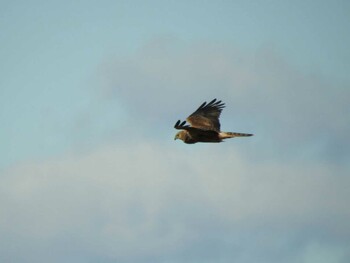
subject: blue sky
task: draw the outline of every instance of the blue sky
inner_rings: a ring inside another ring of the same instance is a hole
[[[0,82],[0,119],[2,124],[0,155],[1,187],[0,252],[2,261],[27,262],[116,262],[348,262],[350,257],[350,216],[348,209],[350,175],[348,135],[350,131],[349,119],[350,19],[350,4],[346,1],[73,1],[0,1],[0,66],[2,74]],[[203,102],[215,98],[222,99],[227,105],[221,117],[223,130],[255,133],[254,137],[212,145],[188,145],[173,141],[175,120],[185,118]]]

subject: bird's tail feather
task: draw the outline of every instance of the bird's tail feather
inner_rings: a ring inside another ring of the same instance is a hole
[[[230,132],[220,132],[220,138],[223,139],[229,138],[240,137],[246,137],[253,136],[253,134],[244,133]]]

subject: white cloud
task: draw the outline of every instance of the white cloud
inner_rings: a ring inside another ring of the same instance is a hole
[[[148,142],[114,145],[81,155],[66,156],[59,159],[19,165],[8,171],[1,178],[1,205],[2,209],[0,242],[4,245],[1,254],[8,259],[22,252],[27,258],[39,262],[48,260],[39,256],[54,248],[53,257],[60,261],[73,260],[75,253],[98,261],[109,260],[140,262],[166,262],[166,258],[181,261],[202,260],[205,254],[214,259],[221,256],[228,260],[233,259],[230,251],[243,249],[237,256],[242,259],[255,249],[245,242],[239,243],[236,238],[244,236],[262,251],[269,243],[274,244],[287,235],[292,240],[296,235],[307,243],[310,237],[326,244],[349,238],[350,213],[347,208],[349,178],[334,168],[309,164],[285,163],[254,163],[241,156],[238,151],[206,145],[192,148]],[[265,245],[260,243],[254,234],[259,228],[270,232]],[[271,262],[272,256],[266,247],[265,256]],[[303,228],[310,228],[309,236],[303,236]],[[60,254],[60,249],[65,249],[66,253]],[[10,247],[17,247],[11,252]],[[327,237],[326,241],[319,236]]]

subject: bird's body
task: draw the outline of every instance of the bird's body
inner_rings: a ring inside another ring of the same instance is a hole
[[[181,139],[185,143],[189,144],[193,144],[199,142],[203,142],[218,143],[223,141],[223,139],[231,138],[236,137],[243,137],[252,136],[253,134],[230,132],[224,132],[220,131],[220,124],[219,119],[221,112],[224,107],[224,103],[220,103],[222,102],[215,99],[208,103],[205,102],[193,113],[186,119],[192,126],[186,125],[186,121],[181,122],[179,119],[173,128],[182,130],[176,134],[175,139]]]
[[[217,132],[208,130],[195,129],[190,132],[186,130],[180,131],[178,134],[178,139],[182,139],[185,143],[189,144],[193,144],[197,142],[221,142],[222,140]]]

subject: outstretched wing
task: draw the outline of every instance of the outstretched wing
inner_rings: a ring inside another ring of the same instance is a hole
[[[220,101],[216,101],[216,99],[215,99],[208,103],[204,102],[201,106],[186,119],[191,125],[192,127],[200,129],[211,130],[218,132],[220,131],[220,123],[219,118],[223,108],[225,107],[225,104]]]
[[[188,125],[187,125],[186,121],[181,122],[179,119],[174,126],[175,129],[181,130],[185,130],[190,132],[194,132],[196,129],[197,131],[197,129]]]

